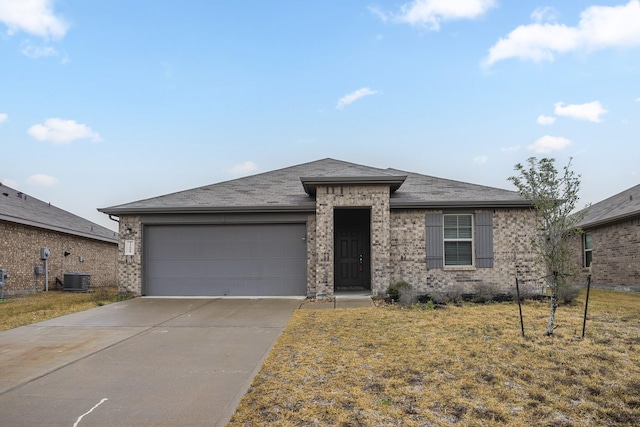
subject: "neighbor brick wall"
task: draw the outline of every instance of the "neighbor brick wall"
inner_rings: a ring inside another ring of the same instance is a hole
[[[0,268],[7,270],[9,277],[5,286],[5,290],[8,294],[40,291],[46,288],[44,273],[36,278],[33,270],[36,265],[44,267],[44,261],[40,259],[40,249],[46,247],[50,249],[50,255],[48,262],[49,290],[60,289],[55,280],[56,276],[62,281],[65,273],[76,272],[82,272],[91,275],[91,287],[111,286],[117,284],[117,248],[116,244],[4,221],[0,221]],[[64,251],[71,252],[68,256],[64,256]],[[83,257],[84,261],[80,262],[79,257]]]
[[[591,234],[593,247],[592,252],[592,284],[596,286],[627,289],[640,290],[640,217],[625,221],[590,229],[583,230]],[[586,283],[586,278],[589,270],[583,267],[582,239],[576,239],[575,249],[576,257],[576,265],[581,268],[579,283]]]
[[[524,281],[531,287],[542,286],[543,280],[533,280],[543,276],[543,268],[536,263],[530,249],[530,242],[533,231],[532,225],[533,211],[526,209],[497,209],[493,211],[493,230],[494,264],[493,268],[448,267],[430,270],[426,266],[426,226],[425,221],[427,213],[442,213],[442,211],[426,210],[391,210],[390,244],[390,284],[403,280],[411,284],[418,292],[445,291],[459,285],[466,291],[472,291],[474,286],[480,283],[493,286],[504,291],[515,290],[516,269],[519,280]],[[470,211],[467,213],[475,213],[481,211]]]
[[[142,293],[142,228],[140,216],[122,215],[119,218],[120,223],[119,230],[119,241],[117,253],[118,275],[119,292],[125,294],[131,294],[139,297]],[[134,255],[125,255],[125,240],[135,240],[135,248]],[[127,234],[127,229],[131,230]]]

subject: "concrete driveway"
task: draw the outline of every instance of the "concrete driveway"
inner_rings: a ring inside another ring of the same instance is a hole
[[[300,299],[166,299],[140,298],[109,305],[40,323],[0,333],[0,426],[121,426],[196,425],[221,426],[226,424],[275,341],[288,321],[292,312],[302,304]]]

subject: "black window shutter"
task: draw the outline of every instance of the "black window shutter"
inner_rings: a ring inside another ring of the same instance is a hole
[[[476,240],[475,238],[476,252],[476,267],[481,268],[493,268],[493,261],[494,257],[493,252],[493,216],[492,212],[477,212],[475,216]]]
[[[426,264],[427,268],[442,268],[444,264],[443,255],[443,245],[442,214],[438,213],[426,215]]]

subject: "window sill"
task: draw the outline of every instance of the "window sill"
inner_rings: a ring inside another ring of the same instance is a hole
[[[444,266],[444,270],[447,271],[475,271],[477,267],[473,266]]]

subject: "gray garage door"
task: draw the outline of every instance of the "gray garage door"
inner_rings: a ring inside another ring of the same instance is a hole
[[[247,296],[261,296],[306,295],[306,226],[302,224],[252,225],[154,225],[145,227],[145,294],[151,296],[219,296],[224,295]]]

